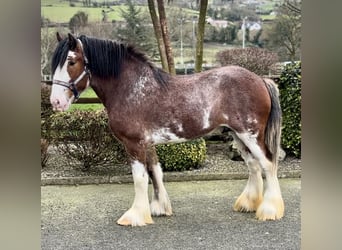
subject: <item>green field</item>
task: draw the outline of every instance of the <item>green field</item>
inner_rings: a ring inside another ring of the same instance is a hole
[[[108,11],[108,8],[96,7],[98,8],[90,7],[85,7],[80,3],[75,7],[70,7],[68,2],[60,2],[57,0],[43,0],[41,7],[41,16],[48,18],[52,22],[62,23],[66,23],[70,21],[71,17],[77,13],[78,11],[82,11],[88,14],[88,18],[89,22],[100,22],[103,18],[102,14],[102,10]],[[114,20],[122,20],[120,13],[120,9],[126,10],[126,6],[112,6],[111,8],[115,10],[111,12],[108,12],[107,15],[109,21]],[[49,2],[51,3],[44,3]]]
[[[48,18],[51,22],[62,23],[66,23],[70,21],[71,17],[77,13],[78,11],[82,11],[88,14],[88,18],[89,22],[101,22],[103,17],[102,14],[102,10],[109,11],[109,9],[104,7],[84,7],[81,2],[75,3],[76,7],[72,7],[69,5],[69,1],[51,0],[41,0],[41,16]],[[111,6],[114,11],[108,12],[107,15],[108,21],[119,21],[123,19],[120,14],[122,10],[127,10],[127,6],[123,5]],[[185,12],[191,15],[198,15],[198,11],[188,9],[184,9]],[[148,11],[147,6],[141,6],[142,11]],[[105,2],[103,1],[96,1],[99,2]]]
[[[69,110],[69,111],[78,110],[97,110],[102,109],[104,108],[103,104],[79,104],[76,103],[72,104]],[[97,97],[95,93],[92,88],[88,88],[88,89],[84,91],[81,95],[81,98],[84,98]]]

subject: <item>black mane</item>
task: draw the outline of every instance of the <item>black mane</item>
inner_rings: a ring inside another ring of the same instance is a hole
[[[164,71],[153,64],[147,56],[147,55],[136,48],[134,46],[110,40],[99,39],[85,36],[86,35],[82,35],[77,39],[80,39],[83,45],[84,53],[88,60],[88,68],[93,75],[101,76],[103,78],[113,77],[117,78],[120,74],[122,64],[125,59],[131,56],[142,62],[151,68],[155,78],[158,83],[163,86],[167,85],[169,75]],[[67,58],[68,49],[68,40],[67,38],[59,43],[52,58],[52,73],[53,75],[58,65],[62,66]]]

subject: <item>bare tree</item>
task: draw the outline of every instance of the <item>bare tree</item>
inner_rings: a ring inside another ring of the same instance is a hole
[[[164,70],[169,72],[168,62],[166,54],[165,46],[163,37],[162,32],[157,14],[155,7],[154,0],[148,0],[148,6],[150,14],[154,29],[157,42],[160,56],[161,63]]]
[[[287,1],[279,8],[277,17],[276,18],[268,36],[269,36],[269,43],[270,47],[276,49],[280,55],[283,59],[293,61],[300,58],[301,31],[301,11],[300,13],[301,2],[293,0],[294,1]]]
[[[286,0],[284,4],[284,7],[285,5],[288,9],[296,14],[301,15],[301,8],[298,6],[302,3],[300,1],[297,3],[296,1],[293,3],[292,4],[290,0]]]
[[[174,61],[172,48],[168,30],[166,15],[165,11],[164,0],[157,0],[157,5],[161,30],[162,35],[165,47],[166,55],[168,63],[168,70],[170,74],[176,74]]]
[[[200,10],[198,22],[197,36],[196,49],[195,68],[195,72],[199,72],[202,71],[203,55],[203,45],[204,37],[205,25],[205,21],[208,3],[208,0],[200,0]]]
[[[47,67],[51,64],[50,63],[52,52],[56,44],[56,42],[55,33],[53,36],[52,33],[48,26],[46,26],[41,28],[41,75],[42,79],[45,72],[45,74],[50,73]]]

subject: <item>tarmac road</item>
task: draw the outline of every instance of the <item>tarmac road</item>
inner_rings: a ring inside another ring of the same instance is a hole
[[[172,203],[174,215],[170,217],[154,217],[154,224],[143,227],[123,227],[116,224],[116,220],[130,207],[133,200],[133,184],[114,184],[71,186],[41,186],[41,249],[46,250],[68,249],[77,250],[97,249],[101,250],[114,249],[174,249],[278,249],[300,249],[301,216],[300,209],[300,201],[301,179],[279,179],[285,204],[285,216],[282,220],[262,222],[255,219],[255,214],[234,212],[232,208],[235,200],[242,191],[247,181],[245,180],[204,181],[190,182],[169,182],[165,183]]]

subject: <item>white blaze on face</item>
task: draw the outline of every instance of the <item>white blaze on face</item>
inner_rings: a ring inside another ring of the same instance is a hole
[[[69,97],[69,91],[66,87],[60,86],[62,85],[53,84],[51,90],[50,101],[55,111],[67,111],[74,99],[74,96]],[[58,66],[53,76],[53,81],[60,81],[66,83],[68,83],[71,79],[67,71],[67,66],[68,62],[67,59],[62,67]],[[73,57],[75,57],[75,53],[71,51],[69,51],[68,56]]]

